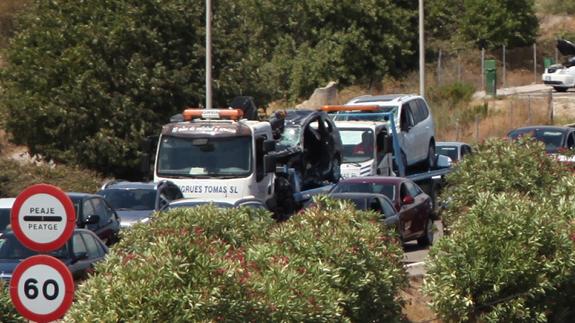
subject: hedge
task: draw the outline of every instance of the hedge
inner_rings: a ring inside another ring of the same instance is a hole
[[[480,146],[478,154],[463,162],[450,178],[453,186],[448,189],[450,196],[447,213],[450,224],[450,234],[441,239],[430,251],[423,291],[431,298],[430,304],[439,317],[446,321],[497,322],[532,322],[563,321],[575,314],[573,310],[575,279],[575,180],[570,172],[556,160],[544,154],[542,145],[528,140],[515,143],[495,139]]]
[[[401,317],[401,301],[397,292],[407,284],[406,274],[401,263],[402,249],[395,241],[393,234],[380,224],[375,214],[355,211],[348,203],[325,200],[318,201],[318,207],[307,210],[283,223],[273,221],[269,213],[247,209],[217,209],[211,206],[175,210],[157,215],[154,221],[130,229],[104,262],[97,266],[97,274],[84,283],[77,292],[75,303],[64,321],[169,321],[178,322],[201,321],[339,321],[356,322],[399,321]]]

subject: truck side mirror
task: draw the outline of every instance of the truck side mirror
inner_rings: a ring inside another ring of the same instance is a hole
[[[265,140],[263,143],[263,152],[266,153],[271,152],[269,151],[274,151],[276,147],[276,141],[274,140]]]
[[[264,173],[266,174],[271,173],[275,173],[276,169],[276,165],[277,161],[276,162],[276,157],[272,155],[265,155],[264,158]]]
[[[385,134],[381,134],[380,136],[379,134],[377,138],[378,142],[378,146],[382,147],[382,152],[385,154],[394,152],[393,151],[393,143],[392,136]]]

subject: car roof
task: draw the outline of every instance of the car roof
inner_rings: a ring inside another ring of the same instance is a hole
[[[329,197],[342,198],[347,198],[345,197],[354,198],[360,198],[377,197],[388,200],[390,199],[386,196],[382,194],[378,193],[358,192],[342,192],[338,193],[335,193],[329,194]]]
[[[13,205],[16,198],[0,198],[0,208],[5,209],[11,209]]]
[[[66,194],[72,199],[81,199],[89,197],[97,197],[101,198],[101,196],[96,194],[91,193],[75,192],[67,192]]]
[[[409,179],[401,177],[385,176],[366,176],[364,177],[354,177],[341,180],[338,184],[341,183],[370,183],[387,184],[391,184],[396,185]]]
[[[574,129],[570,127],[562,126],[539,125],[538,125],[534,126],[529,126],[517,128],[510,131],[509,134],[515,132],[524,132],[534,130],[548,130],[565,132],[570,131],[574,131]]]
[[[150,189],[152,190],[156,188],[157,183],[151,182],[141,182],[121,181],[113,181],[105,184],[102,188],[103,189]]]
[[[452,141],[442,141],[440,142],[436,142],[436,146],[455,146],[460,147],[464,145],[465,145],[469,146],[470,145],[464,142]]]
[[[369,104],[390,105],[394,105],[419,96],[412,94],[389,94],[385,95],[366,95],[354,98],[346,104]]]
[[[286,111],[285,121],[287,125],[304,125],[308,123],[311,119],[322,115],[326,116],[327,114],[325,112],[316,110],[306,109],[291,109]]]

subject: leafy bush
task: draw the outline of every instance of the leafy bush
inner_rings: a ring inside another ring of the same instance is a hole
[[[0,280],[0,322],[26,322],[17,312],[12,303],[9,293],[8,285],[4,281]]]
[[[424,289],[431,299],[431,306],[443,319],[457,321],[520,322],[546,322],[553,318],[566,318],[574,313],[572,307],[575,297],[572,291],[575,286],[575,258],[573,221],[575,217],[575,197],[564,200],[545,199],[534,201],[522,194],[498,192],[494,193],[478,193],[475,203],[459,221],[459,229],[447,238],[442,239],[431,249]],[[571,180],[567,184],[575,189],[575,181]]]
[[[546,154],[542,143],[529,139],[522,139],[518,141],[513,141],[494,139],[490,139],[476,147],[476,153],[470,156],[457,166],[454,171],[447,176],[447,186],[440,197],[443,202],[447,207],[442,217],[444,223],[451,230],[455,230],[452,226],[458,218],[465,215],[467,208],[475,205],[478,194],[482,192],[500,193],[513,192],[531,197],[545,196],[551,187],[555,187],[557,179],[572,174],[566,167]]]
[[[308,210],[283,223],[275,223],[268,213],[250,210],[218,209],[208,206],[159,214],[151,223],[134,227],[112,251],[106,261],[97,266],[98,274],[90,278],[77,292],[75,305],[64,319],[68,321],[172,321],[176,322],[207,321],[398,321],[400,317],[400,304],[397,291],[406,283],[406,275],[401,264],[402,250],[393,240],[392,236],[376,222],[376,214],[356,212],[346,203],[328,201],[320,202],[321,207]]]
[[[93,192],[97,191],[103,181],[103,177],[95,172],[73,166],[55,165],[41,164],[43,165],[37,165],[33,163],[23,163],[7,158],[0,158],[0,196],[14,197],[27,187],[33,184],[44,183],[55,185],[61,188],[65,191],[88,192]]]
[[[448,178],[448,186],[442,195],[448,206],[444,219],[450,233],[431,248],[424,290],[431,299],[431,305],[438,315],[447,321],[481,321],[498,322],[565,321],[567,317],[574,315],[572,307],[575,297],[572,291],[575,286],[575,181],[570,171],[555,159],[546,155],[542,144],[529,139],[523,139],[516,142],[500,140],[490,140],[479,146],[476,154],[464,160]]]

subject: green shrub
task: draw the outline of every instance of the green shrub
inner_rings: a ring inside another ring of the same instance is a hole
[[[575,199],[545,199],[531,200],[529,196],[516,193],[484,193],[478,192],[475,203],[459,220],[459,229],[451,235],[442,239],[432,249],[429,256],[428,269],[424,284],[424,290],[431,299],[431,306],[441,318],[450,321],[522,322],[563,320],[573,314],[572,307],[575,297],[572,291],[575,286],[575,257],[573,235],[573,219],[575,215]],[[570,178],[567,184],[575,189],[575,182]]]
[[[448,321],[522,322],[543,321],[563,321],[574,314],[572,307],[575,297],[572,291],[575,287],[575,179],[565,166],[546,154],[542,144],[531,139],[522,139],[518,141],[490,140],[478,146],[477,153],[459,164],[454,172],[448,176],[448,186],[441,196],[448,206],[443,217],[450,233],[431,248],[423,291],[431,298],[431,306],[440,317]]]
[[[283,223],[275,223],[268,213],[244,209],[221,210],[210,206],[184,210],[176,210],[158,215],[151,223],[134,227],[112,251],[106,261],[97,266],[98,274],[92,277],[77,291],[75,304],[64,320],[71,321],[171,321],[175,322],[208,321],[398,321],[400,317],[400,303],[397,292],[407,281],[401,264],[402,250],[393,240],[392,236],[377,223],[375,214],[356,212],[348,204],[328,201],[318,203],[322,206],[308,210]]]
[[[21,163],[11,159],[5,158],[0,158],[0,196],[14,197],[27,187],[33,184],[44,183],[55,185],[61,188],[65,191],[90,192],[94,192],[98,190],[104,179],[101,175],[95,172],[74,166],[56,165],[49,165],[47,164],[37,165],[33,163]]]
[[[8,285],[4,283],[4,282],[0,280],[0,322],[26,322],[17,312],[12,303],[9,293]]]
[[[476,147],[476,153],[460,163],[454,171],[447,176],[447,186],[440,197],[443,202],[447,207],[442,216],[445,225],[451,230],[455,230],[454,224],[458,218],[466,214],[466,209],[476,204],[478,193],[485,192],[497,193],[514,192],[531,197],[543,196],[549,192],[549,188],[555,187],[557,179],[572,174],[567,168],[546,154],[542,144],[533,140],[525,139],[513,142],[505,140],[491,139]]]

